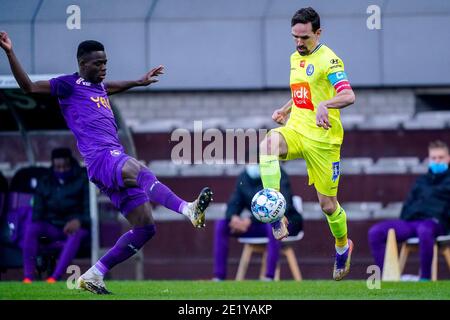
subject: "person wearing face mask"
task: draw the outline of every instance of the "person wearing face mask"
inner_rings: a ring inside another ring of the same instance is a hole
[[[263,188],[258,164],[248,164],[238,178],[235,189],[228,202],[225,219],[216,221],[214,240],[214,280],[225,280],[227,275],[227,263],[229,240],[229,236],[238,237],[266,237],[269,239],[268,246],[266,280],[272,280],[274,277],[281,246],[281,242],[275,239],[270,224],[261,223],[251,215],[248,217],[242,217],[241,215],[244,209],[251,210],[251,201],[254,195]],[[297,212],[293,205],[291,186],[287,174],[281,168],[281,186],[280,191],[284,196],[286,200],[286,210],[285,215],[288,220],[288,226],[289,234],[293,236],[297,235],[303,228],[303,219],[301,213]]]
[[[37,257],[39,253],[40,238],[46,237],[49,242],[65,241],[53,274],[46,281],[53,284],[61,277],[72,260],[76,255],[83,239],[87,238],[90,223],[89,202],[89,190],[87,174],[73,157],[70,148],[57,148],[52,151],[51,158],[52,165],[50,172],[39,180],[33,199],[33,208],[32,221],[28,226],[24,241],[23,251],[24,269],[24,283],[31,283],[34,278]]]
[[[450,158],[448,145],[443,142],[438,140],[430,143],[428,149],[428,164],[429,168],[428,173],[418,178],[405,201],[401,212],[400,219],[389,220],[378,223],[371,227],[368,234],[369,242],[374,260],[381,270],[383,266],[388,230],[392,228],[395,230],[397,241],[402,242],[412,237],[419,237],[420,264],[420,280],[431,280],[431,266],[433,254],[433,247],[436,237],[450,232],[450,173],[449,166]]]

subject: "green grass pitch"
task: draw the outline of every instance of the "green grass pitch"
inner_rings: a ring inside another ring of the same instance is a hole
[[[0,282],[0,299],[13,300],[17,299],[38,300],[89,300],[93,299],[104,300],[140,300],[144,299],[157,300],[188,300],[192,299],[201,300],[243,300],[247,299],[260,300],[332,300],[341,299],[364,300],[404,300],[408,299],[425,300],[450,299],[450,281],[426,282],[381,282],[381,289],[368,289],[365,281],[344,281],[338,282],[330,281],[306,280],[301,282],[287,281],[272,282],[252,281],[237,282],[233,281],[216,282],[208,281],[107,281],[108,289],[112,291],[113,295],[95,295],[88,292],[68,289],[65,282],[59,282],[55,284],[49,284],[42,282],[36,282],[27,285],[20,282]]]

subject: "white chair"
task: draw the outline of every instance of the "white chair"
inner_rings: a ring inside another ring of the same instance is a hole
[[[264,237],[250,238],[239,237],[237,242],[244,244],[244,246],[240,260],[236,276],[236,280],[240,281],[245,279],[245,276],[253,253],[262,253],[262,260],[260,272],[260,279],[265,278],[266,268],[267,248],[268,238]],[[304,231],[300,231],[297,235],[288,237],[282,240],[281,256],[285,256],[294,280],[298,281],[302,281],[302,275],[299,267],[297,261],[293,247],[293,243],[302,239],[304,235]],[[274,280],[280,280],[280,263],[278,262],[275,274]]]
[[[267,244],[270,240],[266,237],[248,238],[241,237],[237,240],[245,245],[244,246],[236,275],[236,280],[244,280],[251,258],[253,253],[261,253],[262,255],[261,268],[259,274],[260,279],[264,279],[266,272]],[[302,281],[302,274],[298,265],[294,250],[292,246],[295,241],[300,241],[304,235],[303,231],[300,231],[297,235],[284,238],[282,241],[281,250],[281,256],[285,256],[288,262],[289,268],[291,270],[292,276],[296,281]],[[292,202],[296,211],[298,212],[303,213],[303,202],[301,196],[294,195],[292,198]],[[279,260],[275,272],[275,279],[276,281],[280,280],[280,263]]]
[[[441,253],[444,257],[450,271],[450,234],[437,237],[433,248],[432,271],[432,281],[436,281],[438,277],[438,254]],[[400,274],[402,274],[406,264],[409,254],[418,250],[419,238],[415,237],[414,238],[410,238],[402,244],[399,260]]]

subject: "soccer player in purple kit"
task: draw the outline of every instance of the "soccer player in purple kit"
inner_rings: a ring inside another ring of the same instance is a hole
[[[124,153],[124,149],[119,140],[117,127],[107,96],[138,86],[147,86],[159,80],[155,78],[163,73],[164,66],[159,66],[151,70],[140,79],[135,81],[123,81],[105,82],[107,57],[103,45],[96,41],[90,40],[79,43],[77,54],[79,72],[71,75],[65,75],[45,81],[32,82],[18,60],[13,50],[12,42],[5,31],[0,33],[0,45],[7,55],[12,72],[20,87],[27,93],[35,93],[50,94],[57,97],[64,117],[68,126],[76,137],[78,148],[85,161],[90,180],[103,192],[108,195],[112,202],[125,216],[133,228],[119,238],[115,245],[93,266],[78,279],[78,288],[98,294],[109,294],[102,278],[111,268],[132,256],[149,240],[155,235],[155,225],[152,217],[150,201],[158,203],[189,218],[195,227],[202,229],[205,225],[205,212],[212,199],[212,191],[207,187],[202,190],[195,201],[187,202],[181,199],[157,179],[153,173],[138,161]]]

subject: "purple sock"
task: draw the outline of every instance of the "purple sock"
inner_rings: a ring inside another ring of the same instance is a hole
[[[186,201],[182,200],[165,185],[158,181],[156,177],[150,170],[146,169],[142,169],[139,173],[137,177],[137,183],[139,187],[146,191],[151,201],[158,203],[171,210],[182,214],[182,208],[186,205]]]
[[[120,263],[137,253],[140,248],[149,240],[153,237],[156,232],[155,225],[149,225],[142,227],[135,227],[126,233],[121,236],[116,243],[99,261],[96,265],[97,269],[104,274],[109,270],[116,265]]]

